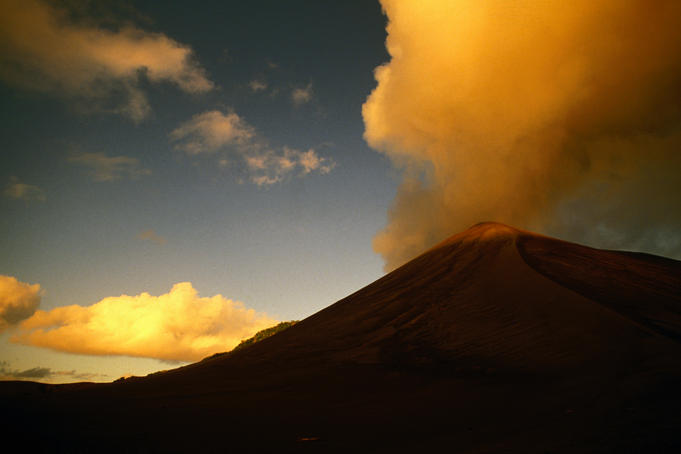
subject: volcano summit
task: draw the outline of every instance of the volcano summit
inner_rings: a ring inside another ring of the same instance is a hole
[[[48,385],[23,382],[0,383],[0,401],[12,419],[5,429],[33,439],[37,451],[207,451],[432,452],[440,449],[460,453],[505,452],[681,452],[681,262],[644,254],[593,249],[493,223],[482,223],[448,239],[393,272],[284,331],[248,347],[170,371],[103,384]]]

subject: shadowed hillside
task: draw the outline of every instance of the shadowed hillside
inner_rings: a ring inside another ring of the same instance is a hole
[[[490,452],[678,452],[681,447],[681,262],[642,254],[597,250],[525,232],[500,224],[484,223],[452,237],[379,280],[280,333],[240,350],[167,372],[111,384],[47,385],[17,382],[0,384],[0,402],[14,416],[8,430],[16,434],[42,433],[35,447],[67,452],[74,450],[209,451],[253,450],[257,451],[426,452],[442,448],[449,452],[473,453]]]

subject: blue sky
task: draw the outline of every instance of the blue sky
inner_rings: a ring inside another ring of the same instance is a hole
[[[126,88],[114,87],[102,95],[91,96],[51,86],[37,67],[38,88],[17,84],[7,76],[0,85],[2,150],[0,180],[6,188],[18,183],[35,191],[0,199],[0,273],[30,284],[39,283],[42,291],[41,310],[68,305],[88,306],[110,296],[167,293],[174,283],[189,281],[201,296],[223,295],[278,320],[302,319],[382,275],[382,261],[371,249],[372,236],[385,222],[386,212],[399,181],[387,158],[369,149],[363,139],[362,104],[375,85],[372,69],[385,61],[385,19],[378,4],[299,2],[207,2],[198,7],[188,2],[106,2],[98,6],[81,1],[52,8],[38,1],[35,5],[52,15],[72,14],[64,29],[84,27],[115,31],[130,24],[147,35],[160,34],[190,49],[193,63],[214,88],[193,94],[168,81],[154,82],[142,74],[135,79],[135,88],[145,95],[149,110],[143,118],[115,111],[126,103]],[[311,150],[331,167],[328,172],[294,170],[272,184],[255,184],[231,142],[211,152],[191,155],[179,148],[171,133],[194,116],[213,111],[236,114],[255,134],[259,146],[281,156],[284,148],[305,152]],[[137,360],[85,357],[45,352],[43,348],[20,346],[8,341],[8,331],[0,343],[0,358],[14,371],[38,367],[110,374],[143,373],[168,366],[149,359],[140,370]]]

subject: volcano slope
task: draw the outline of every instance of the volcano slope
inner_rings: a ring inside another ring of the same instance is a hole
[[[10,420],[4,427],[12,438],[22,439],[28,450],[168,452],[211,451],[310,452],[538,452],[681,452],[681,262],[643,254],[597,250],[487,222],[453,236],[385,277],[272,337],[241,350],[170,371],[106,384],[48,385],[13,381],[0,385],[0,402]]]

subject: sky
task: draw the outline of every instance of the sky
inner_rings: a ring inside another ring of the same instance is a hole
[[[387,157],[371,150],[364,140],[361,106],[374,87],[373,68],[389,60],[384,44],[386,19],[378,3],[293,1],[205,2],[72,1],[60,2],[2,0],[0,19],[0,146],[0,276],[0,295],[5,294],[7,308],[20,307],[24,312],[9,317],[0,339],[0,374],[47,381],[112,380],[124,375],[142,375],[231,349],[238,341],[280,320],[303,319],[382,276],[382,259],[372,251],[371,238],[382,225],[399,180]],[[53,310],[71,306],[69,314]]]
[[[203,2],[112,0],[0,0],[0,379],[28,379],[48,382],[103,381],[175,367],[234,347],[242,339],[281,320],[300,320],[365,286],[445,238],[481,221],[497,221],[597,247],[643,251],[681,260],[681,3],[662,0],[653,9],[643,0],[535,1],[408,0]]]

